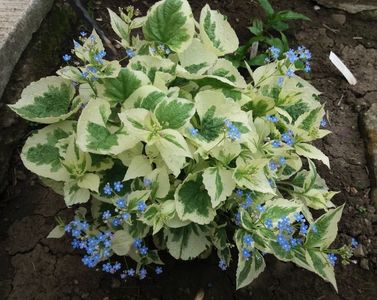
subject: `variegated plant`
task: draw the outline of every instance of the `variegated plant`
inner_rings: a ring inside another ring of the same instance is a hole
[[[336,287],[333,265],[337,254],[344,256],[350,255],[349,247],[328,250],[335,237],[343,206],[335,208],[331,200],[335,193],[329,191],[311,159],[320,160],[329,167],[328,158],[310,143],[330,133],[320,128],[325,114],[324,108],[318,100],[319,92],[310,84],[293,73],[309,62],[311,53],[303,47],[287,52],[283,60],[275,60],[277,48],[268,50],[272,60],[252,72],[251,68],[246,80],[225,56],[238,49],[238,38],[224,16],[207,5],[202,9],[199,23],[195,21],[189,3],[185,0],[165,0],[155,3],[146,17],[134,17],[135,10],[129,8],[119,16],[110,10],[111,24],[125,50],[125,57],[120,61],[108,61],[102,42],[95,31],[87,37],[84,31],[72,50],[76,63],[70,65],[71,55],[65,55],[66,65],[57,72],[58,76],[51,76],[27,86],[17,104],[9,106],[20,116],[30,121],[49,125],[35,132],[27,139],[21,157],[26,167],[40,177],[44,183],[63,195],[67,206],[87,203],[77,210],[75,220],[64,226],[62,222],[51,232],[50,237],[61,237],[66,230],[74,237],[72,246],[87,251],[82,261],[91,268],[101,263],[104,271],[114,273],[119,271],[123,280],[136,274],[142,279],[146,274],[145,264],[163,264],[157,252],[166,249],[175,259],[190,260],[215,250],[220,260],[219,266],[224,270],[230,263],[232,246],[238,248],[237,289],[246,286],[265,269],[264,254],[271,254],[283,261],[290,261],[317,274]],[[108,260],[112,255],[125,256],[130,265],[125,270],[120,263],[109,264]],[[314,220],[309,209],[324,210],[325,214]],[[131,34],[132,30],[142,28],[143,38]],[[309,170],[302,170],[302,159],[308,162]],[[162,267],[156,267],[156,273],[161,273]]]

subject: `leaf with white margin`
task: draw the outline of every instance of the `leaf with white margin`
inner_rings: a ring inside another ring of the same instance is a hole
[[[239,289],[248,285],[261,274],[264,270],[266,265],[263,257],[258,250],[252,250],[252,255],[248,258],[244,257],[240,251],[238,258],[238,262],[236,276],[236,289]]]
[[[218,206],[230,196],[237,185],[232,177],[233,172],[224,168],[225,167],[218,166],[217,167],[213,167],[205,169],[203,176],[203,182],[206,189],[211,198],[212,207],[214,208]]]
[[[241,145],[237,143],[234,143],[229,140],[225,140],[224,143],[213,148],[210,152],[211,156],[215,157],[216,159],[220,161],[225,165],[227,165],[235,158],[241,153]]]
[[[293,130],[298,137],[299,135],[300,141],[309,142],[316,139],[320,137],[319,134],[320,134],[319,129],[321,121],[325,115],[325,111],[323,105],[312,110],[306,112],[299,116],[295,122]]]
[[[112,125],[107,122],[111,114],[111,110],[109,102],[99,98],[90,101],[83,110],[78,122],[77,129],[77,144],[82,151],[98,154],[111,154],[116,155],[124,151],[133,147],[137,144],[138,140],[127,132],[125,128]]]
[[[40,176],[58,181],[67,181],[70,175],[61,163],[61,158],[57,144],[61,139],[65,139],[73,133],[77,122],[71,121],[63,121],[63,122],[52,124],[36,132],[28,138],[22,150],[21,157],[23,163],[27,169]]]
[[[164,235],[166,240],[166,244],[169,252],[175,259],[191,260],[197,257],[208,248],[210,247],[210,242],[208,228],[205,226],[200,226],[194,223],[190,223],[189,225],[183,227],[177,228],[164,228]]]
[[[125,181],[139,177],[143,177],[150,173],[152,170],[151,162],[149,160],[145,155],[140,155],[133,157],[125,175],[123,181]]]
[[[128,167],[131,163],[133,158],[138,155],[141,155],[143,151],[144,147],[142,143],[140,142],[138,142],[134,147],[123,152],[117,155],[117,158],[121,160],[123,164],[123,165]]]
[[[198,74],[200,75],[203,74],[210,68],[214,65],[217,59],[217,55],[212,52],[207,48],[205,46],[198,38],[194,38],[190,46],[183,52],[178,54],[181,66],[185,68],[189,73]]]
[[[211,10],[208,4],[202,8],[200,19],[200,35],[203,42],[206,46],[218,56],[222,56],[226,54],[232,53],[237,49],[239,45],[239,41],[237,36],[235,32],[226,19],[222,14],[215,10]]]
[[[117,35],[123,40],[128,42],[130,37],[130,29],[128,24],[121,18],[115,13],[112,10],[108,9],[108,11],[110,18],[110,23],[112,28]]]
[[[134,92],[130,96],[127,101],[123,103],[122,107],[122,111],[133,108],[143,108],[153,112],[157,105],[166,98],[166,94],[156,87],[151,85],[146,85],[139,88]]]
[[[146,21],[143,27],[144,36],[147,41],[155,41],[166,45],[175,52],[181,52],[188,48],[193,38],[195,31],[195,23],[191,9],[191,8],[187,0],[163,0],[165,1],[160,1],[154,4],[148,12]]]
[[[65,79],[80,83],[84,83],[88,81],[82,76],[81,70],[76,67],[70,66],[65,66],[57,71],[56,74]]]
[[[156,118],[164,130],[168,128],[173,129],[179,129],[186,125],[190,120],[195,113],[195,107],[194,103],[185,99],[179,98],[174,99],[170,98],[160,102],[157,106],[154,111]]]
[[[241,163],[241,160],[237,159],[237,168],[234,170],[233,177],[236,182],[238,186],[247,188],[251,190],[256,191],[263,193],[267,193],[276,194],[271,187],[269,182],[264,171],[264,167],[268,164],[269,160],[267,159],[257,159],[251,160],[247,163]]]
[[[74,42],[74,52],[77,57],[84,62],[88,62],[92,59],[91,54],[93,57],[93,53],[97,53],[100,51],[104,50],[104,47],[102,42],[99,36],[94,29],[90,35],[85,41],[83,45],[75,41]]]
[[[144,73],[127,68],[122,68],[116,78],[107,78],[103,79],[103,84],[98,86],[98,97],[107,99],[112,105],[119,103],[124,103],[131,95],[135,91],[140,87],[144,85],[150,84],[150,80]]]
[[[338,291],[335,276],[334,268],[330,264],[327,258],[327,257],[326,253],[324,253],[315,249],[307,249],[305,253],[306,260],[311,267],[311,270],[321,277],[326,281],[331,283],[336,291]]]
[[[174,78],[176,70],[176,63],[169,59],[163,58],[158,56],[142,55],[137,55],[131,59],[128,65],[131,69],[136,71],[140,71],[147,75],[151,82],[155,85],[156,75],[157,72],[161,72],[164,73],[169,74]]]
[[[183,220],[189,220],[196,223],[201,225],[208,224],[213,221],[214,217],[216,216],[216,212],[212,206],[211,198],[207,192],[203,188],[203,175],[195,173],[188,176],[182,184],[177,187],[175,194],[175,198],[176,208],[179,218]]]
[[[185,140],[181,134],[177,131],[170,129],[166,129],[159,132],[159,137],[155,139],[154,144],[158,149],[165,163],[175,176],[178,176],[182,168],[185,163],[185,157],[190,157],[191,159],[192,155]]]
[[[86,173],[86,174],[79,178],[77,182],[77,185],[81,188],[90,190],[94,192],[98,193],[98,189],[100,184],[100,179],[99,175],[92,173]]]
[[[133,238],[127,230],[118,230],[112,235],[111,240],[112,244],[111,247],[113,251],[116,255],[123,256],[128,254],[132,246],[134,240]]]
[[[329,168],[330,168],[329,158],[325,155],[322,151],[310,144],[304,143],[296,143],[294,146],[295,150],[298,155],[313,159],[320,160]]]
[[[309,229],[306,239],[305,246],[307,248],[315,248],[319,247],[321,249],[327,249],[335,239],[337,234],[338,228],[338,223],[342,215],[343,207],[344,209],[344,203],[343,205],[329,211],[317,219],[312,225]],[[313,226],[314,224],[317,230],[313,231]]]
[[[247,84],[245,80],[234,65],[229,61],[225,59],[218,59],[214,66],[208,70],[208,74],[211,75],[225,78],[233,83],[235,87],[240,88],[246,88]]]
[[[71,82],[71,81],[55,76],[49,76],[32,83],[23,90],[21,97],[16,104],[10,105],[8,106],[23,118],[30,121],[39,123],[48,124],[54,123],[66,119],[78,111],[81,103],[80,97],[74,98],[75,93],[75,89]]]
[[[145,176],[147,179],[151,180],[152,184],[152,198],[156,197],[157,198],[163,198],[167,195],[170,190],[170,183],[168,173],[165,167],[160,167],[155,169],[150,173]]]
[[[64,189],[63,187],[64,193],[64,199],[67,206],[67,207],[71,207],[73,205],[82,203],[86,203],[90,198],[90,194],[89,190],[85,188],[85,189],[79,187],[76,180],[69,180],[64,183]]]
[[[290,154],[290,156],[286,157],[286,163],[281,167],[279,171],[278,176],[280,180],[284,180],[289,178],[293,176],[293,175],[301,170],[302,166],[302,161],[300,157],[298,155],[294,154]]]
[[[152,119],[152,113],[146,109],[140,108],[131,109],[125,110],[121,113],[117,114],[129,133],[135,138],[141,141],[147,142],[149,139],[152,131],[154,131],[154,123]]]

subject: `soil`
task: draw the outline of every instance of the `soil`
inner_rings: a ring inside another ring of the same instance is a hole
[[[19,153],[25,138],[31,128],[1,107],[2,121],[0,128],[0,137],[10,137],[0,150],[13,153],[9,168],[3,163],[7,175],[3,181],[7,186],[0,199],[0,299],[218,299],[377,299],[377,214],[369,193],[372,187],[362,127],[362,115],[372,103],[377,103],[377,30],[371,21],[339,11],[322,8],[314,10],[314,2],[307,0],[271,1],[276,9],[293,9],[310,17],[312,22],[296,22],[289,33],[292,46],[305,45],[313,51],[313,71],[311,80],[316,87],[323,92],[322,101],[326,103],[332,134],[316,144],[330,157],[332,167],[330,171],[323,165],[318,166],[319,172],[326,180],[330,189],[341,191],[335,198],[335,204],[346,203],[335,246],[350,242],[352,236],[361,243],[355,254],[355,263],[347,266],[337,265],[336,270],[339,292],[335,292],[330,285],[315,275],[292,264],[279,262],[271,256],[266,256],[267,266],[265,272],[248,287],[235,292],[234,265],[226,272],[219,272],[216,257],[188,262],[177,262],[168,257],[164,273],[160,278],[151,277],[142,281],[132,281],[124,283],[99,271],[89,270],[82,265],[79,252],[71,250],[68,238],[48,241],[45,237],[55,225],[54,215],[69,219],[73,212],[65,207],[63,199],[41,185],[35,176],[25,169],[19,159]],[[51,47],[44,46],[51,30],[56,11],[65,6],[64,1],[57,1],[54,9],[47,18],[20,61],[3,99],[6,104],[15,102],[23,87],[40,77],[50,75],[56,70],[61,55],[69,50],[69,42],[83,27],[73,13],[66,23],[67,27]],[[218,9],[227,16],[243,41],[247,40],[250,17],[262,14],[256,2],[243,0],[205,1],[191,0],[196,17],[205,2]],[[109,37],[114,38],[108,25],[108,17],[104,8],[108,7],[116,11],[118,6],[124,6],[129,3],[121,0],[101,0],[87,3],[98,22]],[[331,50],[337,53],[352,70],[360,83],[351,87],[331,64],[327,56]],[[154,1],[131,1],[144,13]]]

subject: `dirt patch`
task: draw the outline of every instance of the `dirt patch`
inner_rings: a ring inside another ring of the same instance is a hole
[[[358,239],[361,245],[357,250],[356,264],[347,266],[338,265],[336,269],[339,294],[317,276],[288,263],[282,263],[270,256],[266,256],[267,270],[247,288],[235,292],[234,276],[236,265],[232,265],[229,272],[220,272],[217,266],[217,259],[212,256],[206,260],[196,260],[192,262],[177,262],[166,255],[166,272],[159,278],[151,277],[143,281],[131,281],[124,284],[117,279],[95,270],[89,270],[81,264],[79,253],[70,248],[68,239],[48,240],[43,237],[53,228],[55,213],[67,218],[72,212],[64,207],[63,200],[39,184],[35,177],[23,168],[16,150],[8,173],[11,178],[10,185],[2,197],[0,216],[2,223],[0,230],[0,298],[19,299],[41,299],[127,299],[193,299],[201,292],[206,299],[377,299],[377,290],[375,286],[377,279],[377,216],[369,195],[371,186],[366,155],[365,140],[360,127],[362,114],[373,103],[377,103],[376,61],[377,51],[377,29],[371,27],[371,23],[339,11],[322,8],[316,12],[313,1],[293,0],[289,1],[272,1],[278,9],[294,9],[309,16],[313,22],[299,23],[289,32],[292,46],[303,44],[313,51],[313,84],[323,92],[322,101],[326,102],[332,134],[316,144],[330,157],[332,167],[329,171],[324,165],[318,167],[320,173],[326,180],[331,190],[340,190],[335,199],[336,204],[347,203],[340,224],[336,245],[348,243],[353,236]],[[255,1],[227,1],[190,1],[197,17],[205,2],[225,13],[244,42],[248,35],[246,27],[251,17],[261,13]],[[108,25],[108,17],[104,7],[109,7],[116,12],[118,6],[126,5],[120,0],[88,1],[95,18],[110,37],[114,38]],[[330,50],[340,55],[351,68],[360,82],[357,86],[351,88],[327,59]],[[45,72],[31,71],[19,85],[14,79],[8,95],[14,94],[15,100],[27,82],[53,73],[57,66],[52,64]],[[132,1],[144,13],[154,1]],[[26,68],[36,63],[29,57],[19,68]],[[16,130],[20,123],[17,119],[9,128]],[[23,136],[27,128],[25,124],[21,131]]]

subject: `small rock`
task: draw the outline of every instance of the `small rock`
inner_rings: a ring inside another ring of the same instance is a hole
[[[319,11],[321,9],[320,6],[316,5],[312,8],[316,11]]]
[[[369,263],[367,259],[362,259],[360,263],[360,266],[362,269],[369,270]]]
[[[350,187],[350,194],[352,195],[356,195],[358,192],[358,190],[354,187]]]
[[[353,253],[355,257],[365,257],[365,253],[362,245],[357,245],[359,246],[355,248]]]
[[[75,279],[74,282],[75,285],[78,285],[79,283],[79,281]]]
[[[340,25],[344,25],[346,21],[346,16],[343,14],[332,14],[332,16],[331,16],[334,21]]]

